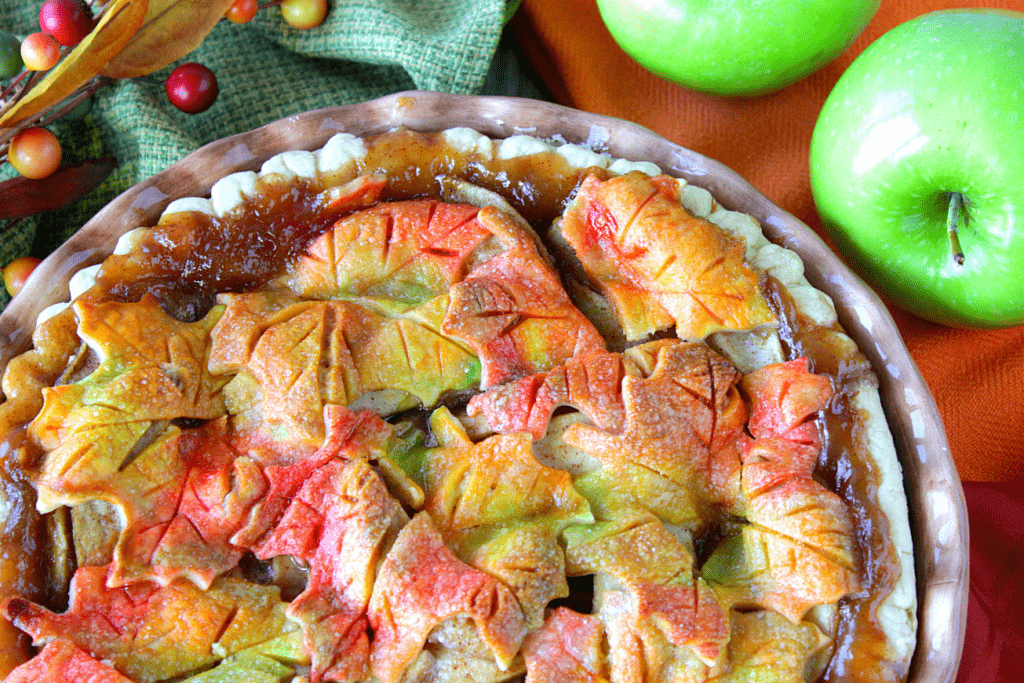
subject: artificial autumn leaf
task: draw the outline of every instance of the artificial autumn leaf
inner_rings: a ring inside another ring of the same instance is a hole
[[[594,520],[587,501],[575,491],[568,473],[543,466],[533,456],[531,440],[526,434],[497,435],[475,444],[447,409],[441,408],[430,417],[430,433],[438,445],[427,452],[423,459],[423,488],[426,498],[424,507],[449,546],[461,560],[499,579],[510,588],[522,607],[529,628],[536,628],[541,623],[545,606],[554,598],[568,596],[563,554],[557,539],[562,530],[573,524],[586,524]]]
[[[215,372],[240,374],[226,390],[226,401],[231,412],[276,439],[285,438],[315,444],[323,440],[322,410],[325,405],[349,405],[365,394],[388,392],[401,395],[399,402],[386,404],[392,409],[435,404],[443,393],[467,388],[477,383],[480,362],[461,345],[438,333],[422,310],[394,316],[346,301],[300,301],[284,289],[257,293],[221,295],[220,300],[226,304],[225,314],[213,332],[209,367]]]
[[[32,88],[26,95],[0,116],[0,128],[11,128],[41,112],[48,107],[61,101],[100,72],[126,46],[142,25],[149,6],[148,0],[110,0],[95,28]]]
[[[368,612],[374,635],[371,658],[374,675],[384,683],[396,683],[422,650],[431,631],[451,617],[462,616],[470,618],[476,627],[479,638],[493,653],[499,668],[508,669],[519,649],[526,632],[522,611],[510,590],[494,578],[459,561],[446,546],[427,513],[420,512],[402,529],[379,569]]]
[[[96,487],[126,466],[169,421],[180,417],[212,419],[225,414],[220,392],[225,380],[211,376],[206,367],[208,335],[222,310],[216,308],[200,321],[185,324],[164,314],[153,297],[148,296],[138,303],[76,301],[74,308],[79,318],[78,334],[97,354],[100,366],[80,382],[44,389],[44,406],[29,426],[30,435],[47,451],[38,480],[39,508],[47,511],[93,497]]]
[[[582,615],[564,607],[558,607],[549,614],[540,628],[530,633],[524,641],[522,648],[527,670],[526,683],[608,683],[607,670],[603,648],[603,627],[600,619],[592,615]]]
[[[560,222],[561,236],[571,245],[591,281],[611,302],[627,339],[636,340],[674,325],[679,338],[702,339],[716,330],[747,329],[776,320],[759,288],[759,276],[743,262],[745,246],[709,221],[694,216],[680,205],[677,180],[664,176],[651,178],[637,171],[603,181],[592,175],[587,177]]]
[[[65,683],[70,680],[79,683],[134,683],[116,670],[97,660],[68,640],[58,638],[51,641],[34,657],[10,672],[4,680],[5,683]]]
[[[116,161],[112,156],[99,159],[83,161],[75,164],[64,164],[52,174],[44,179],[32,179],[19,176],[0,183],[0,196],[4,196],[4,201],[0,208],[0,219],[13,219],[62,208],[74,202],[100,185],[116,166]]]
[[[312,657],[311,680],[360,681],[368,677],[370,660],[367,609],[373,585],[376,562],[387,537],[393,537],[408,519],[400,505],[389,493],[385,485],[365,460],[332,460],[315,471],[299,489],[276,525],[254,550],[260,559],[287,554],[304,560],[310,566],[306,589],[290,603],[287,613],[303,627],[305,647]]]
[[[152,73],[189,53],[202,42],[223,16],[234,0],[149,0],[149,6],[143,21],[123,48],[100,70],[103,75],[113,78],[134,78]]]
[[[220,578],[205,592],[186,580],[176,581],[164,587],[146,583],[123,588],[108,588],[106,584],[107,567],[84,567],[77,571],[72,582],[70,607],[64,614],[55,614],[23,598],[9,598],[2,604],[4,615],[19,628],[30,634],[37,646],[59,637],[105,661],[137,683],[149,683],[199,671],[239,652],[268,653],[297,662],[307,662],[296,639],[297,627],[287,619],[278,589],[228,577]]]

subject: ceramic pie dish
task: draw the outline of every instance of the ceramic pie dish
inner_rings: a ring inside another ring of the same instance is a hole
[[[339,131],[360,136],[376,134],[399,126],[412,130],[433,131],[465,126],[497,139],[525,133],[541,138],[581,143],[606,151],[611,157],[652,162],[666,172],[709,190],[721,206],[755,216],[771,240],[801,256],[808,281],[834,299],[843,328],[854,338],[879,377],[882,398],[904,470],[914,538],[919,609],[918,648],[911,666],[909,680],[952,680],[962,639],[966,578],[966,528],[962,497],[934,405],[882,304],[846,270],[808,228],[774,206],[733,173],[711,161],[669,143],[634,125],[535,102],[497,98],[464,98],[422,93],[407,93],[360,105],[311,112],[213,143],[118,198],[40,267],[23,294],[6,310],[0,321],[11,342],[4,350],[4,362],[25,349],[37,314],[47,305],[67,299],[65,284],[73,272],[100,261],[113,251],[121,235],[139,225],[151,225],[173,198],[206,196],[215,181],[234,172],[259,169],[265,160],[286,149],[318,149]]]

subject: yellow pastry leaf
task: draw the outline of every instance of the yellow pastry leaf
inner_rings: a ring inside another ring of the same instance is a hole
[[[102,483],[124,468],[143,447],[162,431],[168,421],[178,418],[213,419],[225,414],[221,392],[225,379],[212,376],[206,368],[208,334],[222,311],[217,307],[197,323],[182,323],[167,316],[149,295],[137,304],[76,302],[80,337],[95,351],[100,365],[80,382],[44,390],[44,407],[29,426],[30,433],[47,452],[38,482],[40,509],[50,510],[65,504],[74,504],[90,497],[97,484]]]
[[[229,410],[276,440],[290,439],[298,443],[319,444],[324,438],[322,412],[325,405],[349,405],[364,395],[399,394],[400,400],[385,403],[378,411],[385,414],[417,405],[433,406],[444,393],[473,387],[479,379],[479,362],[471,351],[437,331],[426,307],[398,316],[345,301],[301,301],[284,289],[256,293],[221,295],[227,310],[214,331],[209,365],[217,372],[240,374],[225,391]]]

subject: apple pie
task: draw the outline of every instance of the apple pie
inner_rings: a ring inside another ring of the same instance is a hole
[[[71,300],[42,312],[29,351],[10,362],[3,380],[0,510],[0,671],[7,681],[184,682],[587,682],[894,681],[905,677],[916,641],[914,562],[901,474],[869,364],[838,324],[831,300],[807,282],[799,256],[766,240],[756,219],[720,207],[710,194],[643,162],[617,160],[585,147],[518,136],[496,141],[466,128],[428,134],[399,130],[364,138],[339,133],[315,152],[289,151],[216,182],[208,197],[172,200],[157,223],[127,232],[104,263],[76,274]]]

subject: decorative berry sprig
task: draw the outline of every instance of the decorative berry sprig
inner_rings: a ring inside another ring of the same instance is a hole
[[[60,169],[70,169],[60,177],[61,182],[87,174],[91,181],[78,188],[62,188],[62,195],[79,190],[75,197],[97,186],[96,173],[109,173],[112,166],[107,160],[86,163],[86,169],[61,166],[63,153],[60,141],[46,126],[74,111],[97,91],[121,79],[146,76],[179,59],[198,46],[221,19],[243,24],[252,20],[258,11],[277,6],[287,24],[297,29],[310,29],[322,24],[328,11],[327,0],[272,0],[262,5],[256,0],[208,0],[187,3],[178,0],[44,0],[39,13],[39,31],[21,38],[0,29],[0,165],[8,162],[22,177],[0,183],[0,194],[9,206],[19,205],[18,197],[44,194],[38,184]],[[163,84],[170,104],[186,113],[201,113],[213,105],[219,90],[216,77],[208,67],[192,62],[178,65]],[[24,280],[27,261],[19,260],[18,277],[3,276],[9,290],[16,291]],[[16,220],[27,214],[4,213],[4,218]]]

